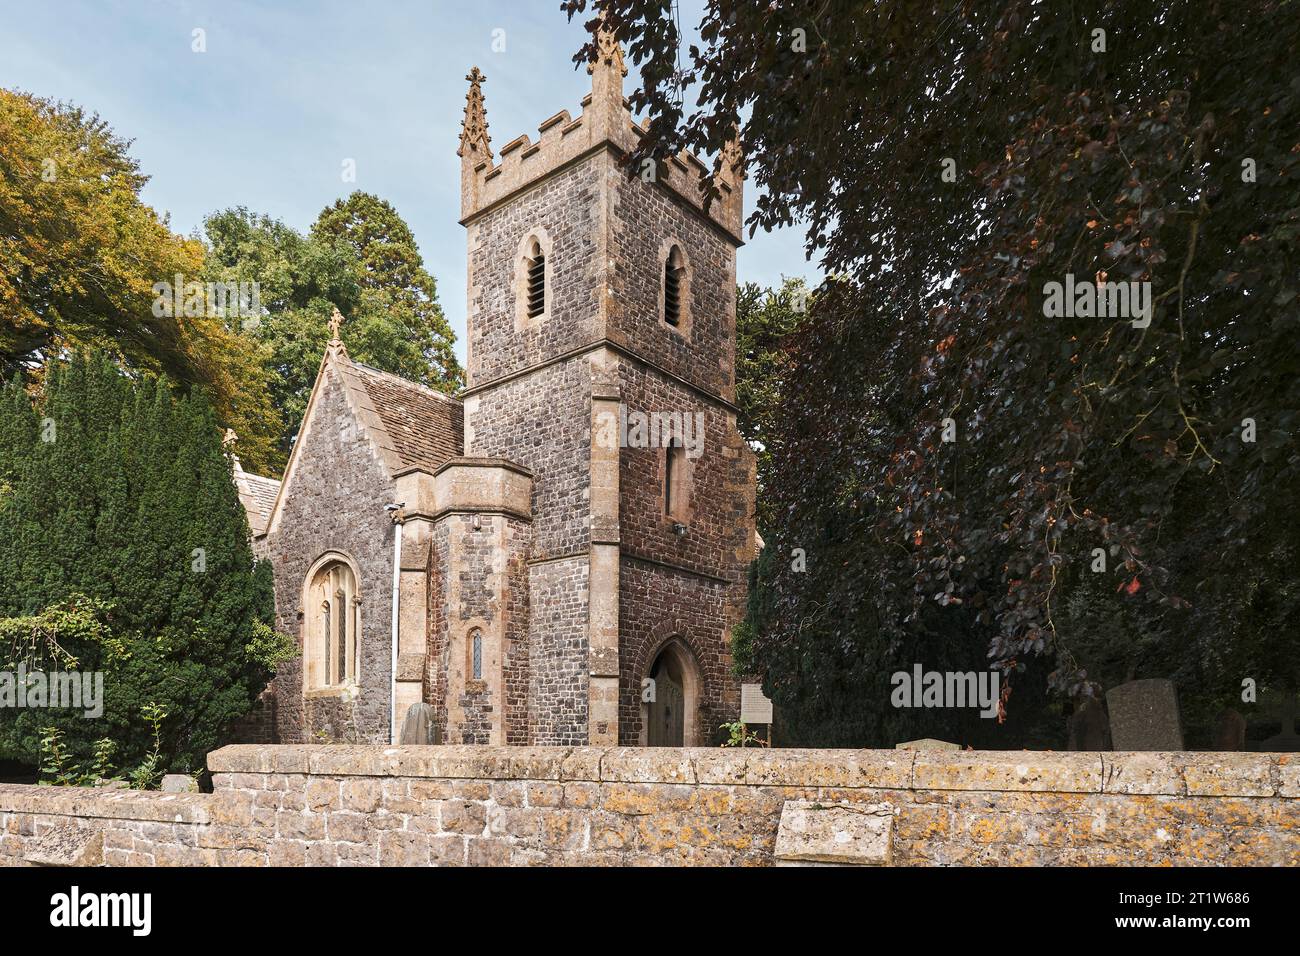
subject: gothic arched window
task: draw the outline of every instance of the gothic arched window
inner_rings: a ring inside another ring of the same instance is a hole
[[[343,561],[331,561],[318,568],[308,584],[306,606],[311,612],[304,639],[304,656],[305,684],[308,689],[328,689],[357,683],[357,639],[359,631],[359,604],[356,578],[348,564]]]
[[[513,291],[516,329],[520,331],[533,330],[550,317],[554,300],[555,267],[552,241],[542,226],[534,225],[522,237],[516,251],[513,280]]]
[[[482,655],[483,650],[482,643],[482,632],[476,628],[471,633],[471,677],[475,680],[481,680],[483,676]]]

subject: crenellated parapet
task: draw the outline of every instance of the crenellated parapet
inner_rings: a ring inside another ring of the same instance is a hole
[[[583,98],[577,118],[564,110],[541,122],[535,142],[527,133],[508,142],[494,158],[487,135],[486,115],[480,85],[485,78],[476,66],[468,77],[471,83],[459,153],[462,160],[461,222],[465,225],[481,213],[579,159],[606,147],[622,157],[636,149],[647,129],[632,119],[629,101],[623,96],[622,83],[626,70],[620,45],[609,36],[600,46],[599,56],[587,67],[592,77],[592,92]],[[705,183],[712,169],[687,151],[636,173],[660,185],[700,211],[737,241],[742,242],[742,175],[739,170],[739,145],[725,149],[718,184],[721,196],[706,208]]]

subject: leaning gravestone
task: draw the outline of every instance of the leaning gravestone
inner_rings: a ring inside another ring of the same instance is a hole
[[[1184,749],[1183,736],[1175,687],[1172,681],[1165,679],[1147,679],[1128,682],[1107,692],[1106,699],[1113,750],[1118,751],[1176,751]]]
[[[428,703],[416,703],[409,707],[405,716],[399,741],[400,745],[426,745],[436,743],[433,719],[433,709]]]
[[[1101,751],[1108,750],[1109,723],[1103,703],[1095,697],[1087,697],[1079,701],[1067,722],[1068,742],[1068,751]]]
[[[1226,752],[1237,752],[1245,750],[1245,740],[1247,725],[1245,718],[1237,711],[1230,707],[1220,712],[1216,720],[1212,750]]]

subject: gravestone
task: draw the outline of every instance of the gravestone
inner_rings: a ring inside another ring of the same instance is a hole
[[[1129,682],[1109,690],[1106,699],[1113,750],[1118,751],[1176,751],[1184,749],[1183,737],[1176,690],[1172,681],[1165,679],[1143,679]]]
[[[1300,752],[1300,735],[1296,733],[1297,699],[1295,693],[1288,693],[1283,699],[1281,706],[1281,721],[1282,725],[1280,733],[1263,741],[1260,745],[1259,750],[1265,752]]]
[[[166,774],[162,779],[161,788],[163,792],[172,793],[180,793],[199,792],[199,788],[195,779],[187,774]]]
[[[961,750],[960,744],[929,738],[920,739],[896,744],[895,749],[904,750],[929,750],[956,751]]]
[[[434,713],[432,707],[426,703],[417,703],[411,705],[408,709],[404,719],[399,741],[400,745],[427,745],[437,743],[433,719]]]
[[[1067,723],[1068,740],[1067,749],[1071,751],[1102,751],[1110,749],[1109,740],[1109,721],[1102,701],[1094,697],[1088,697],[1079,699]]]
[[[1234,709],[1228,708],[1220,712],[1216,720],[1212,749],[1216,751],[1235,752],[1245,750],[1245,739],[1247,723],[1244,717]]]

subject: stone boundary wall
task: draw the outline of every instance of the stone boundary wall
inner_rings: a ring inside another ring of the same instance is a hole
[[[198,851],[200,841],[209,828],[209,810],[214,798],[209,794],[0,784],[0,865],[120,865],[124,866],[189,865],[222,861]]]
[[[102,862],[111,865],[672,865],[766,865],[795,862],[837,862],[903,865],[1300,865],[1300,754],[972,752],[475,747],[293,746],[233,745],[209,754],[213,794],[163,794],[0,785],[0,863],[96,862],[94,844],[102,840]]]

